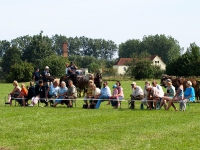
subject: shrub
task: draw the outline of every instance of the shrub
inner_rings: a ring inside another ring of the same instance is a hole
[[[26,62],[16,63],[12,66],[11,65],[10,72],[6,78],[6,81],[11,82],[13,82],[13,80],[17,80],[19,82],[26,82],[32,80],[32,73],[34,69],[32,64],[25,61]]]

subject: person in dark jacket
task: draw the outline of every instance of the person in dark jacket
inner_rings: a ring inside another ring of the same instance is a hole
[[[36,97],[33,97],[32,100],[32,104],[28,105],[31,106],[33,106],[38,103],[38,101],[39,99],[41,103],[45,103],[45,106],[48,106],[48,102],[45,100],[46,96],[46,88],[43,84],[43,81],[41,80],[39,80],[39,85],[35,87],[35,91]]]
[[[26,88],[28,89],[28,94],[25,98],[24,101],[25,99],[25,104],[27,107],[28,103],[28,100],[33,99],[31,98],[36,96],[35,89],[35,87],[34,82],[31,81],[30,83],[30,87]]]

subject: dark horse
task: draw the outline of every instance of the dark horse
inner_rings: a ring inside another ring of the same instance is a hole
[[[96,75],[94,77],[94,83],[96,86],[96,88],[97,86],[100,90],[102,86],[102,74],[100,73],[96,73]]]
[[[198,101],[199,97],[199,91],[200,93],[199,89],[199,85],[200,87],[199,81],[198,81],[194,78],[182,78],[172,77],[167,75],[163,75],[161,79],[160,85],[161,83],[161,85],[166,87],[165,81],[168,79],[171,79],[172,80],[172,84],[176,89],[176,90],[178,89],[177,80],[181,80],[183,83],[184,91],[186,88],[186,83],[188,80],[192,82],[192,87],[194,88],[195,92],[195,96],[197,99]]]
[[[81,93],[83,90],[85,94],[88,85],[88,81],[90,80],[94,80],[94,76],[91,74],[86,74],[88,75],[83,75],[67,76],[62,76],[60,79],[60,83],[63,81],[67,82],[66,83],[67,88],[68,86],[67,80],[68,82],[68,80],[72,80],[74,84],[77,88],[77,91],[79,95],[79,97],[81,97]]]

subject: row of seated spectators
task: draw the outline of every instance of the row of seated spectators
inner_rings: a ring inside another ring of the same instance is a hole
[[[57,104],[62,103],[60,104],[65,104],[69,107],[72,107],[72,103],[71,99],[76,99],[77,97],[77,92],[76,88],[71,80],[68,81],[69,86],[67,89],[65,81],[61,82],[61,86],[59,86],[59,81],[57,80],[54,81],[53,84],[48,85],[41,80],[40,80],[38,84],[36,85],[35,86],[34,82],[30,82],[30,86],[26,88],[26,87],[22,82],[21,87],[20,87],[17,81],[14,81],[13,83],[14,89],[8,95],[8,101],[5,103],[12,105],[12,100],[14,100],[14,99],[19,102],[20,105],[25,106],[33,106],[38,103],[39,100],[41,103],[45,103],[45,106],[48,106],[48,101],[46,100],[51,98],[56,100],[50,100],[51,106],[55,107]],[[28,102],[31,98],[31,104],[28,104]],[[71,100],[66,100],[66,99],[70,99]]]
[[[60,86],[59,87],[59,82],[60,81],[56,80],[52,83],[54,84],[46,85],[48,84],[43,83],[43,81],[39,81],[38,85],[35,86],[34,82],[30,82],[30,85],[27,89],[23,83],[22,82],[21,87],[20,87],[17,81],[14,81],[13,84],[14,88],[11,93],[8,94],[8,102],[5,103],[8,104],[12,105],[12,100],[14,100],[18,101],[21,106],[33,106],[38,103],[39,99],[41,103],[45,103],[45,106],[48,106],[48,101],[46,100],[49,100],[52,107],[56,107],[57,104],[65,104],[69,107],[72,107],[72,100],[77,98],[77,90],[72,81],[68,79],[68,89],[66,86],[66,82],[62,81]],[[104,99],[109,100],[111,100],[106,104],[108,105],[111,103],[114,108],[118,108],[119,105],[120,107],[120,100],[124,99],[123,89],[121,85],[120,81],[117,81],[115,86],[114,84],[113,89],[112,95],[109,86],[108,85],[107,81],[103,81],[103,88],[101,89],[97,88],[93,80],[89,80],[88,85],[86,96],[85,95],[84,100],[85,104],[82,106],[85,108],[99,108],[102,101],[103,103]],[[28,104],[28,100],[31,100],[31,104]]]

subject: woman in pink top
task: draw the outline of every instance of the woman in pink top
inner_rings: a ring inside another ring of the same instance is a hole
[[[111,101],[113,107],[116,108],[120,105],[120,101],[124,99],[123,87],[122,89],[120,81],[116,81],[116,84],[118,92],[117,97],[118,95],[118,101]]]

